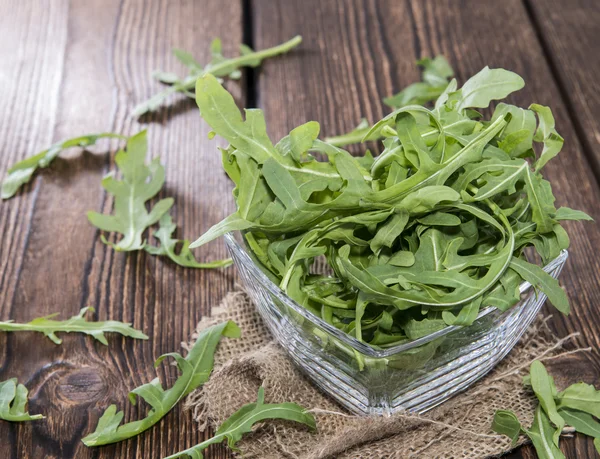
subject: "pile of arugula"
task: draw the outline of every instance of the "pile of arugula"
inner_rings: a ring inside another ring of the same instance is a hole
[[[534,361],[530,368],[530,374],[524,378],[524,384],[531,388],[539,401],[535,411],[533,423],[529,430],[523,427],[514,412],[507,410],[499,410],[495,413],[492,429],[511,438],[514,446],[522,433],[526,435],[531,441],[540,459],[565,459],[564,455],[559,448],[559,438],[565,426],[571,426],[576,432],[593,437],[596,450],[600,453],[600,424],[596,418],[600,418],[600,392],[591,385],[582,382],[571,385],[562,392],[558,392],[553,379],[540,361]]]
[[[484,305],[506,310],[520,300],[519,285],[525,280],[543,291],[556,308],[568,315],[569,301],[557,281],[536,265],[525,260],[524,249],[533,247],[545,265],[570,245],[560,220],[591,219],[585,213],[564,207],[556,209],[550,183],[544,179],[540,171],[560,150],[564,141],[555,129],[551,109],[533,103],[528,110],[500,102],[488,121],[477,110],[525,86],[521,77],[507,70],[485,68],[458,88],[456,80],[446,81],[452,72],[442,58],[424,61],[425,81],[387,100],[398,108],[372,126],[359,128],[362,139],[383,138],[383,150],[379,156],[354,157],[336,145],[319,140],[319,124],[313,121],[299,126],[275,145],[268,138],[262,110],[247,109],[243,118],[232,97],[212,75],[197,79],[196,99],[201,115],[216,133],[231,143],[222,153],[223,167],[233,182],[237,211],[216,225],[189,247],[198,247],[230,231],[243,230],[248,246],[268,273],[288,296],[332,325],[366,343],[383,348],[410,341],[450,325],[471,325]],[[325,259],[333,274],[318,275],[310,269],[317,258]],[[334,139],[338,145],[357,139],[357,131]],[[432,109],[417,104],[436,99]],[[537,143],[542,153],[535,153]]]

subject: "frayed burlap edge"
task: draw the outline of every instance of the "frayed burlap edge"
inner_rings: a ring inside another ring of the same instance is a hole
[[[501,455],[512,448],[508,438],[494,434],[490,428],[494,412],[498,409],[512,409],[525,426],[531,424],[536,398],[522,385],[522,378],[533,360],[547,361],[589,349],[564,350],[564,345],[579,334],[573,334],[561,339],[556,338],[547,325],[549,317],[535,322],[508,356],[488,375],[468,390],[457,395],[439,407],[423,415],[402,414],[391,417],[359,417],[351,415],[311,384],[286,356],[284,351],[273,340],[247,295],[240,290],[227,294],[220,306],[212,308],[212,315],[198,323],[197,332],[224,320],[234,320],[242,330],[242,339],[223,339],[215,356],[215,370],[210,380],[200,389],[189,395],[186,404],[203,430],[208,426],[215,428],[243,404],[255,401],[258,388],[263,385],[267,402],[276,403],[287,401],[295,402],[311,410],[317,420],[317,432],[311,432],[302,426],[283,421],[266,422],[237,444],[243,458],[278,459],[322,459],[334,457],[341,459],[373,459],[414,458],[475,459]]]

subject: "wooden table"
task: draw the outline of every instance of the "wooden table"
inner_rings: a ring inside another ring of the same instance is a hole
[[[260,70],[247,71],[241,83],[228,84],[241,105],[263,107],[271,136],[276,140],[306,120],[320,120],[324,136],[351,129],[362,116],[375,121],[387,112],[380,99],[418,79],[415,59],[442,53],[451,61],[460,82],[486,65],[514,70],[525,78],[527,87],[509,99],[523,107],[535,102],[552,106],[566,143],[565,151],[545,169],[556,190],[558,204],[581,209],[600,219],[600,98],[598,44],[600,33],[600,4],[593,0],[548,0],[462,1],[206,0],[136,1],[128,0],[0,0],[0,173],[13,163],[61,139],[90,132],[109,130],[129,134],[148,127],[150,155],[160,157],[166,168],[167,184],[159,197],[174,196],[179,235],[193,239],[232,210],[231,185],[222,171],[215,143],[207,140],[208,127],[199,117],[193,101],[174,97],[168,107],[140,122],[130,116],[132,107],[160,88],[149,76],[154,68],[184,72],[171,54],[172,46],[187,49],[205,63],[211,37],[222,36],[226,53],[235,54],[241,41],[258,48],[270,47],[298,33],[305,37],[300,51],[266,62]],[[101,243],[98,233],[84,217],[87,210],[110,212],[112,202],[99,186],[102,175],[116,166],[106,147],[95,147],[92,152],[71,151],[38,176],[14,199],[0,204],[0,319],[22,321],[57,311],[66,318],[88,304],[96,308],[96,318],[132,322],[151,336],[147,342],[111,336],[107,347],[84,336],[66,336],[58,347],[39,334],[0,334],[0,381],[15,376],[31,390],[31,412],[45,412],[47,421],[18,424],[0,423],[0,449],[11,458],[159,458],[202,441],[190,414],[177,407],[158,426],[130,441],[90,451],[80,441],[111,402],[125,408],[127,420],[146,412],[126,403],[127,391],[156,377],[152,362],[162,353],[179,350],[198,322],[237,281],[235,270],[223,272],[186,269],[144,253],[119,254]],[[578,346],[600,346],[600,229],[595,223],[567,225],[572,242],[571,256],[562,278],[572,302],[573,314],[567,318],[555,315],[551,325],[560,336],[579,330]],[[570,374],[600,384],[599,352],[575,355],[567,364]],[[568,458],[596,458],[591,441],[579,436],[561,442]],[[222,240],[200,250],[202,260],[227,256]],[[156,371],[167,385],[175,379],[175,370],[164,366]],[[534,458],[532,448],[523,448],[507,457]],[[223,448],[212,450],[207,458],[229,457]]]

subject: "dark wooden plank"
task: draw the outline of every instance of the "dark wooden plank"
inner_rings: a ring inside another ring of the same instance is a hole
[[[127,401],[127,391],[156,377],[152,362],[164,352],[179,351],[181,342],[188,339],[200,317],[233,286],[234,272],[188,270],[147,255],[117,253],[102,244],[85,217],[86,210],[110,211],[112,203],[99,186],[102,175],[115,167],[105,143],[90,153],[73,152],[53,164],[11,201],[0,203],[0,318],[22,321],[57,311],[68,317],[87,304],[96,307],[98,319],[128,320],[151,336],[145,343],[111,335],[108,348],[82,336],[66,336],[62,346],[56,346],[42,336],[27,334],[0,334],[0,380],[16,376],[31,389],[31,411],[47,414],[47,420],[19,425],[0,423],[0,445],[10,445],[10,458],[161,457],[197,443],[202,437],[189,413],[177,408],[156,427],[133,440],[95,450],[87,449],[79,439],[95,427],[98,417],[111,402],[126,410],[126,419],[137,419],[147,407],[132,408]],[[129,116],[134,105],[161,88],[148,76],[154,68],[183,70],[169,52],[175,46],[190,50],[201,59],[209,59],[209,41],[224,32],[225,51],[235,53],[242,38],[241,3],[235,0],[158,2],[95,0],[27,2],[4,0],[0,4],[1,43],[0,96],[6,108],[0,112],[0,170],[2,174],[9,165],[61,138],[104,130],[132,133],[144,127]],[[222,172],[215,142],[207,141],[208,127],[201,122],[193,101],[185,101],[148,119],[150,155],[160,156],[167,170],[167,185],[160,197],[175,196],[176,206],[173,214],[183,236],[193,239],[232,210],[231,186]],[[223,258],[227,254],[221,241],[202,250],[201,259]],[[176,373],[172,367],[157,370],[162,380],[171,385]],[[226,457],[223,448],[210,457]]]
[[[563,96],[568,102],[569,111],[585,151],[594,167],[597,176],[600,180],[600,84],[597,77],[600,72],[600,61],[597,57],[600,50],[599,40],[600,34],[600,3],[593,0],[571,0],[568,4],[555,0],[526,0],[533,22],[537,29],[546,54]]]
[[[525,90],[511,96],[509,101],[524,106],[536,102],[551,106],[556,114],[558,128],[567,140],[565,152],[547,167],[546,175],[554,184],[557,204],[585,210],[598,219],[600,215],[600,191],[586,158],[524,5],[518,0],[501,2],[437,1],[316,1],[290,2],[289,1],[254,2],[253,16],[256,47],[270,46],[296,33],[304,35],[303,51],[275,62],[266,62],[258,78],[259,87],[257,100],[265,112],[270,134],[276,139],[288,133],[290,129],[308,120],[320,120],[323,135],[331,135],[353,127],[363,115],[373,122],[387,112],[380,99],[418,79],[414,63],[416,58],[444,53],[456,69],[459,81],[463,81],[486,65],[511,69],[524,77],[527,83]],[[560,337],[576,331],[582,332],[577,344],[598,349],[600,345],[600,315],[596,306],[600,300],[600,262],[594,250],[600,240],[600,230],[596,224],[567,224],[572,243],[570,260],[561,278],[571,299],[573,312],[567,319],[554,314],[552,325]],[[574,360],[569,370],[574,380],[580,377],[598,385],[600,381],[599,353],[595,352]],[[568,457],[585,457],[593,448],[589,439],[564,440],[563,447]],[[508,457],[532,457],[531,450],[523,450]]]

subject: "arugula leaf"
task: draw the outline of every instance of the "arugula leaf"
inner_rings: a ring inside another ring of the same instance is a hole
[[[540,402],[535,411],[533,426],[528,430],[523,429],[515,415],[510,411],[500,410],[496,411],[492,428],[496,432],[509,436],[512,440],[514,445],[520,433],[524,433],[531,439],[539,457],[549,459],[564,458],[559,448],[559,437],[565,425],[572,426],[578,432],[595,438],[594,445],[598,450],[600,434],[600,423],[595,419],[600,413],[600,391],[596,391],[593,386],[583,383],[573,384],[563,391],[559,393],[555,387],[553,378],[549,375],[542,363],[534,360],[530,368],[530,374],[523,378],[524,385],[531,387]],[[550,422],[557,426],[555,430]]]
[[[192,268],[211,268],[226,267],[232,264],[232,259],[227,259],[204,263],[198,263],[189,248],[190,242],[186,240],[173,239],[172,236],[176,229],[176,225],[172,220],[170,215],[166,212],[159,221],[160,228],[153,234],[161,243],[160,247],[156,247],[148,245],[144,245],[144,250],[153,255],[166,256],[176,263],[181,266]],[[179,254],[176,253],[176,246],[181,242],[181,248]]]
[[[521,259],[513,257],[510,263],[510,268],[517,272],[523,279],[544,292],[547,296],[550,303],[565,315],[568,315],[570,309],[568,299],[565,292],[560,286],[557,280],[551,276],[538,266],[527,262]]]
[[[116,405],[111,405],[101,417],[95,431],[82,439],[83,443],[87,446],[98,446],[118,442],[135,436],[151,427],[161,419],[185,396],[202,385],[208,380],[213,368],[215,350],[222,336],[236,338],[240,336],[240,330],[234,322],[228,321],[203,330],[198,337],[194,345],[185,358],[175,352],[163,355],[154,363],[157,367],[166,357],[174,357],[181,374],[170,389],[164,390],[158,378],[131,391],[129,397],[131,403],[135,404],[138,396],[144,399],[151,407],[146,417],[140,420],[120,425],[125,412],[117,412]]]
[[[533,172],[528,167],[525,176],[525,187],[532,212],[531,220],[537,224],[537,228],[540,233],[550,232],[554,224],[554,220],[552,217],[556,212],[554,205],[555,198],[552,193],[551,186],[549,182],[543,179],[541,175]]]
[[[28,391],[23,384],[18,384],[16,378],[12,378],[8,380],[0,382],[0,419],[12,422],[20,422],[36,420],[45,418],[42,414],[38,414],[32,415],[25,411],[25,407],[27,400]]]
[[[592,415],[600,419],[600,391],[598,391],[591,385],[583,383],[578,383],[570,386],[562,392],[558,394],[557,399],[559,400],[558,407],[578,410]]]
[[[508,436],[512,441],[512,446],[516,445],[518,438],[523,430],[520,422],[514,412],[507,410],[497,410],[494,415],[492,426],[492,430],[498,433]]]
[[[463,110],[466,108],[487,108],[492,100],[499,100],[504,98],[513,92],[523,88],[525,84],[524,80],[517,74],[504,69],[491,69],[486,66],[478,73],[465,82],[461,89],[461,93],[457,105],[457,110]]]
[[[526,434],[532,442],[539,459],[565,459],[565,457],[557,446],[553,441],[553,436],[560,435],[560,431],[553,428],[547,415],[539,405],[535,410],[534,421],[529,430],[523,429],[517,417],[512,411],[506,410],[497,410],[492,424],[492,430],[498,433],[508,436],[512,441],[514,447],[521,433]]]
[[[131,327],[131,324],[112,320],[106,321],[89,322],[84,319],[87,312],[94,312],[94,308],[90,307],[83,307],[79,313],[67,320],[61,321],[53,320],[59,313],[52,314],[48,316],[37,318],[27,323],[16,323],[12,321],[0,322],[0,330],[8,332],[21,331],[28,331],[41,332],[56,344],[61,344],[62,340],[55,335],[60,332],[68,333],[73,332],[84,333],[92,336],[106,346],[108,343],[104,334],[105,332],[116,333],[137,339],[149,339],[144,333]]]
[[[115,215],[106,215],[91,211],[87,214],[91,224],[104,231],[121,233],[123,237],[116,245],[102,237],[103,242],[118,251],[127,251],[142,250],[146,244],[142,239],[143,232],[150,226],[158,222],[161,217],[168,212],[175,201],[171,198],[163,199],[156,203],[149,213],[146,208],[145,202],[155,196],[163,186],[165,179],[164,169],[157,157],[148,165],[144,164],[148,144],[145,130],[129,138],[127,145],[127,151],[122,150],[117,153],[115,160],[118,167],[123,172],[123,181],[117,181],[112,173],[107,175],[101,182],[104,189],[115,196]]]
[[[530,429],[526,433],[531,440],[538,455],[539,459],[565,459],[565,457],[558,447],[557,439],[560,435],[560,429],[554,429],[548,416],[541,406],[537,406],[534,416],[534,421]]]
[[[566,424],[575,428],[577,432],[593,437],[597,439],[600,438],[600,423],[591,415],[586,412],[568,409],[560,409],[559,413],[566,422]]]
[[[93,145],[101,138],[112,138],[125,139],[126,137],[119,134],[104,132],[106,133],[89,134],[58,142],[47,149],[35,155],[25,159],[15,164],[8,170],[8,174],[2,182],[0,197],[3,199],[8,199],[15,195],[19,188],[29,181],[38,168],[47,168],[55,158],[64,150],[73,147],[87,147]]]
[[[258,67],[264,59],[286,53],[300,44],[302,39],[299,35],[279,45],[259,51],[254,51],[244,44],[240,46],[241,56],[234,58],[225,58],[221,52],[221,40],[215,39],[211,44],[212,60],[203,68],[188,52],[177,49],[173,50],[174,56],[190,69],[190,75],[180,80],[175,74],[156,71],[152,74],[158,80],[171,86],[165,90],[156,94],[149,99],[137,105],[131,116],[138,117],[148,112],[158,109],[169,95],[179,92],[189,97],[194,98],[193,90],[199,77],[209,74],[219,77],[227,77],[237,79],[241,77],[240,67]]]
[[[366,118],[362,118],[358,125],[352,130],[344,134],[336,136],[328,137],[324,139],[328,144],[340,147],[343,146],[362,142],[364,139],[366,133],[370,130],[370,126]],[[374,137],[372,138],[376,139],[380,138],[379,133],[375,133]],[[365,140],[372,140],[374,139],[368,138]]]
[[[188,457],[194,459],[203,459],[204,457],[202,453],[208,446],[226,441],[229,448],[235,449],[236,443],[241,440],[244,434],[251,432],[254,425],[259,422],[269,419],[282,419],[307,425],[311,429],[316,429],[316,423],[314,417],[303,408],[295,403],[268,404],[264,403],[264,389],[260,386],[257,402],[245,405],[224,421],[215,433],[215,436],[197,445],[169,456],[163,459],[172,459],[182,457]]]
[[[577,210],[571,209],[567,207],[560,207],[556,212],[554,216],[555,220],[581,220],[594,221],[593,218],[584,212]]]
[[[542,363],[538,361],[534,361],[531,365],[530,370],[530,382],[533,390],[540,403],[540,405],[550,420],[557,428],[553,438],[554,444],[558,446],[559,437],[561,432],[565,425],[565,421],[558,412],[554,398],[558,394],[553,379],[549,374]]]
[[[541,154],[535,164],[535,170],[538,171],[550,160],[556,156],[561,150],[565,141],[555,129],[555,121],[550,108],[537,104],[532,104],[529,108],[537,114],[539,119],[539,126],[535,133],[534,138],[535,142],[542,142],[544,146]]]
[[[425,58],[418,60],[416,64],[424,68],[421,82],[412,84],[393,96],[387,97],[383,100],[385,104],[393,108],[398,108],[414,104],[422,105],[435,100],[442,94],[448,85],[450,79],[453,75],[453,70],[447,61],[444,56],[439,55],[433,59]]]

